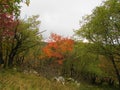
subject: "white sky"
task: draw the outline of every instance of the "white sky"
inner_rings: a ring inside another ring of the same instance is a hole
[[[72,36],[73,34],[73,29],[78,29],[79,27],[79,21],[83,18],[81,17],[87,14],[90,14],[95,7],[100,5],[104,0],[30,0],[31,2],[30,1],[30,6],[28,7],[25,5],[23,5],[21,11],[22,9],[21,14],[22,18],[25,18],[27,15],[27,17],[33,15],[40,15],[40,19],[41,23],[40,27],[40,31],[47,30],[47,31],[43,33],[44,38],[47,38],[51,32],[57,33],[62,35],[65,36]]]

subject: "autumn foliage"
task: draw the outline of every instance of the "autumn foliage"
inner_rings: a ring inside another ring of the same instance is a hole
[[[67,54],[71,52],[72,52],[74,44],[74,41],[73,40],[69,38],[63,37],[59,35],[52,33],[50,37],[50,39],[47,44],[43,49],[43,51],[46,57],[51,58],[55,58],[58,63],[61,64],[62,64],[63,61],[66,56],[67,58]]]
[[[10,66],[14,66],[12,65],[14,60],[15,55],[17,55],[17,49],[21,47],[17,47],[20,46],[20,40],[18,44],[18,36],[20,35],[18,31],[19,22],[19,18],[18,18],[20,14],[20,10],[21,6],[20,8],[21,5],[19,4],[25,0],[0,0],[0,64],[4,64],[4,67],[8,66],[6,65]]]
[[[10,9],[12,8],[10,4],[5,0],[0,2],[1,3],[0,8],[1,6],[0,11],[0,36],[4,38],[6,37],[10,37],[14,35],[14,28],[16,27],[17,23],[17,21],[15,21],[15,15],[14,10]]]

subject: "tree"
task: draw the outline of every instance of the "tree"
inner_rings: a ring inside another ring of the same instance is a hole
[[[15,16],[19,16],[20,14],[20,7],[21,9],[20,3],[24,3],[23,2],[28,6],[29,6],[30,0],[0,0],[0,12],[5,13],[14,14]]]
[[[100,53],[98,54],[103,55],[110,61],[108,62],[112,62],[112,64],[115,70],[115,73],[117,77],[119,84],[120,87],[120,72],[118,68],[118,63],[120,62],[119,58],[120,58],[120,27],[120,1],[118,0],[106,0],[108,1],[104,2],[102,6],[96,7],[91,15],[86,16],[83,23],[82,22],[82,27],[78,30],[76,32],[77,35],[84,38],[88,40],[88,43],[91,43],[93,53]]]
[[[40,21],[38,20],[39,16],[37,15],[32,15],[34,16],[30,17],[26,20],[21,20],[21,22],[19,26],[18,27],[17,37],[15,38],[17,38],[17,42],[16,42],[15,46],[19,45],[17,49],[16,48],[16,53],[17,55],[22,54],[23,54],[24,57],[25,55],[25,59],[28,58],[28,63],[30,60],[34,61],[39,57],[37,56],[39,52],[37,51],[40,51],[41,47],[41,43],[42,37],[41,32],[39,32],[39,29]]]
[[[18,17],[20,14],[20,3],[24,1],[25,0],[0,0],[0,64],[3,64],[4,63],[4,59],[5,57],[3,51],[5,51],[3,47],[4,46],[4,42],[8,41],[12,38],[15,37],[17,31],[16,31],[17,29],[18,23],[19,25],[18,21]],[[29,0],[26,0],[26,4],[28,5]],[[8,44],[10,43],[9,41]]]
[[[62,64],[64,59],[67,57],[68,53],[72,52],[74,44],[74,41],[72,39],[66,38],[56,34],[52,33],[50,37],[50,39],[46,46],[43,48],[43,51],[48,58],[54,58],[58,60],[56,61],[60,64]]]
[[[16,34],[14,38],[12,38],[12,41],[10,45],[9,46],[10,49],[9,50],[8,66],[12,66],[13,64],[14,57],[19,54],[22,53],[26,54],[26,50],[27,51],[31,48],[36,47],[34,46],[40,45],[41,39],[42,39],[41,34],[40,32],[39,34],[39,27],[40,21],[37,20],[39,16],[37,15],[35,16],[33,16],[29,18],[26,20],[22,20],[19,22],[19,26],[18,26]]]
[[[89,82],[95,83],[95,79],[93,78],[100,77],[102,76],[102,72],[98,65],[99,65],[98,56],[97,54],[92,54],[94,53],[89,52],[88,47],[88,43],[84,43],[80,41],[76,41],[74,45],[74,49],[73,50],[70,54],[69,56],[65,61],[63,65],[63,74],[65,74],[66,75],[74,78],[81,81],[82,80]]]

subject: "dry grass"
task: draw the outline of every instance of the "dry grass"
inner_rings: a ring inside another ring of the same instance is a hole
[[[26,74],[22,73],[12,70],[4,70],[0,71],[0,90],[79,90],[79,89],[75,84],[71,84],[63,85],[54,81],[47,80],[47,79],[41,76],[38,76],[40,77],[30,74]]]
[[[120,90],[119,88],[117,88],[106,86],[97,86],[89,85],[85,83],[81,83],[79,87],[78,86],[77,87],[75,83],[68,83],[64,85],[63,85],[60,83],[54,82],[56,81],[51,81],[41,76],[37,76],[32,74],[25,74],[21,72],[18,72],[14,70],[9,69],[11,70],[0,70],[0,90]]]

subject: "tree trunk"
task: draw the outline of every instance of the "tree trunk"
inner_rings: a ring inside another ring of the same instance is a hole
[[[4,61],[2,57],[2,54],[0,52],[0,64],[4,64]]]
[[[17,51],[18,51],[18,49],[21,44],[22,43],[18,41],[15,47],[14,46],[14,49],[12,45],[12,49],[9,55],[8,62],[8,67],[12,67],[14,59],[15,56]]]
[[[16,54],[16,51],[13,50],[10,54],[9,56],[8,63],[8,67],[12,67],[13,65],[13,61]]]
[[[13,65],[13,59],[14,57],[13,56],[9,56],[8,63],[8,67],[12,67]]]
[[[3,56],[2,51],[2,47],[0,42],[0,65],[4,64]]]
[[[113,56],[110,57],[110,58],[112,62],[113,66],[115,70],[115,74],[116,73],[119,84],[119,88],[120,86],[120,74],[116,64]]]

